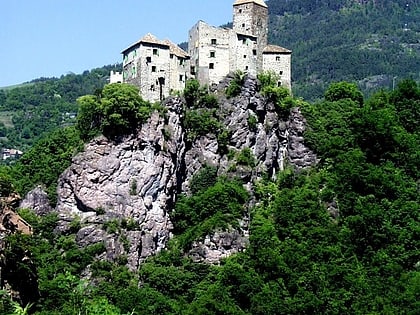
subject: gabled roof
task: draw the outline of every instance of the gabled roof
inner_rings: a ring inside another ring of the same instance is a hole
[[[280,46],[274,45],[268,45],[264,48],[263,53],[274,53],[287,54],[291,54],[292,52],[292,51],[287,49]]]
[[[134,47],[142,43],[154,44],[155,45],[165,46],[169,47],[171,45],[169,45],[163,41],[159,40],[153,35],[151,33],[147,33],[145,36],[122,51],[122,53],[124,53]]]
[[[264,1],[265,0],[236,0],[234,4],[233,4],[234,6],[248,3],[254,3],[261,6],[268,8],[268,7]]]
[[[188,53],[179,47],[179,46],[167,39],[162,42],[166,43],[169,47],[170,49],[170,53],[171,53],[179,57],[183,58],[187,58],[189,57]]]

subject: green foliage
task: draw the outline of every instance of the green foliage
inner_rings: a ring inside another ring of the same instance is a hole
[[[238,71],[234,73],[234,77],[233,78],[230,82],[228,87],[227,87],[225,92],[227,97],[227,98],[231,98],[235,97],[239,95],[244,82],[245,77],[244,73],[239,70]]]
[[[45,187],[49,197],[50,203],[54,205],[57,197],[56,194],[57,180],[60,174],[69,166],[74,155],[83,148],[83,142],[80,140],[79,135],[73,127],[66,127],[68,128],[59,129],[46,136],[40,140],[29,150],[28,150],[10,170],[10,175],[13,179],[16,189],[21,195],[25,195],[29,191],[37,185],[41,185]]]
[[[247,119],[248,127],[250,130],[255,131],[256,131],[258,120],[256,116],[251,114],[250,114]]]
[[[100,131],[104,135],[109,138],[114,139],[119,136],[128,134],[134,132],[136,128],[148,118],[152,109],[151,105],[143,100],[139,94],[139,90],[135,86],[127,84],[109,84],[104,87],[100,96],[87,95],[78,99],[79,107],[79,111],[77,123],[77,127],[83,140],[88,140],[94,136]]]
[[[184,249],[189,246],[191,242],[211,232],[217,228],[222,228],[226,229],[230,225],[235,225],[236,220],[243,214],[244,208],[244,204],[248,198],[248,194],[239,182],[221,179],[212,186],[204,190],[200,190],[194,195],[190,197],[180,196],[176,204],[175,208],[170,214],[174,227],[175,233],[179,234],[185,232],[180,238],[181,245]]]
[[[197,173],[193,175],[189,183],[190,189],[192,194],[196,194],[205,190],[209,188],[215,184],[217,180],[217,170],[215,167],[209,166],[205,166],[204,168],[200,169]]]
[[[58,128],[74,125],[78,107],[75,100],[82,95],[93,94],[96,90],[100,89],[106,84],[110,71],[118,69],[120,65],[110,65],[84,72],[78,75],[74,74],[68,74],[59,78],[41,78],[24,85],[18,87],[0,91],[0,127],[4,121],[5,138],[1,139],[1,143],[4,147],[15,148],[25,151],[46,134],[51,132]]]
[[[287,117],[291,108],[294,106],[293,98],[290,97],[290,93],[288,89],[284,87],[278,85],[279,79],[278,75],[273,72],[263,72],[258,74],[258,79],[261,85],[261,93],[271,102],[275,103],[277,113],[282,117]]]
[[[138,180],[134,179],[132,181],[131,179],[130,190],[130,195],[133,196],[137,195],[137,189],[138,189],[137,185],[137,181]]]
[[[256,160],[250,148],[243,148],[239,153],[236,159],[238,165],[241,165],[251,167],[255,167],[256,163]]]
[[[221,126],[216,116],[216,111],[203,108],[201,109],[195,109],[187,110],[185,115],[184,122],[184,126],[186,130],[187,134],[187,140],[192,141],[198,137],[210,133],[216,134]]]
[[[12,181],[12,179],[9,174],[10,172],[11,171],[7,168],[0,168],[0,197],[7,197],[14,191]]]
[[[350,99],[360,105],[364,104],[363,103],[363,96],[361,92],[358,88],[355,83],[342,82],[338,82],[330,85],[330,87],[326,90],[325,95],[325,100],[332,102],[346,99]]]
[[[418,43],[419,37],[420,6],[418,1],[360,1],[356,2],[343,0],[337,1],[310,1],[304,0],[284,1],[272,0],[267,3],[270,9],[269,42],[293,50],[292,67],[294,95],[312,101],[322,98],[325,90],[330,83],[344,80],[358,83],[365,95],[370,95],[381,88],[390,89],[402,78],[410,77],[419,82],[420,51],[411,48],[413,44]],[[308,28],[308,24],[314,27]]]
[[[218,108],[218,101],[215,95],[208,93],[208,86],[200,86],[199,80],[193,79],[188,79],[184,91],[184,97],[186,102],[187,108]]]

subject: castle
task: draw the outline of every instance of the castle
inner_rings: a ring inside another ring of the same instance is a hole
[[[233,7],[233,28],[227,28],[211,26],[201,20],[189,30],[188,52],[184,51],[180,47],[168,40],[161,41],[151,34],[146,35],[138,41],[122,51],[123,59],[123,65],[122,82],[137,85],[143,98],[150,101],[158,101],[169,95],[173,91],[183,91],[187,79],[196,78],[200,83],[210,85],[219,82],[228,74],[239,70],[254,76],[263,71],[271,71],[277,74],[279,78],[278,84],[291,89],[291,51],[282,47],[268,44],[268,7],[263,0],[235,0]],[[112,73],[110,83],[122,81],[119,73]]]

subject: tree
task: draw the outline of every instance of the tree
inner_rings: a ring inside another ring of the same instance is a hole
[[[336,83],[332,83],[329,87],[325,93],[325,100],[333,102],[333,101],[337,101],[345,99],[350,99],[357,103],[360,107],[363,103],[363,95],[356,85],[357,84],[345,82],[338,82]]]

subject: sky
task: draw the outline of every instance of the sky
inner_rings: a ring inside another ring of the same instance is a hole
[[[78,73],[122,61],[121,51],[137,41],[147,33],[151,33],[160,39],[169,39],[175,43],[187,42],[189,29],[201,19],[211,25],[218,26],[232,21],[233,0],[0,0],[0,87],[18,84],[42,77],[59,77],[68,73]]]

